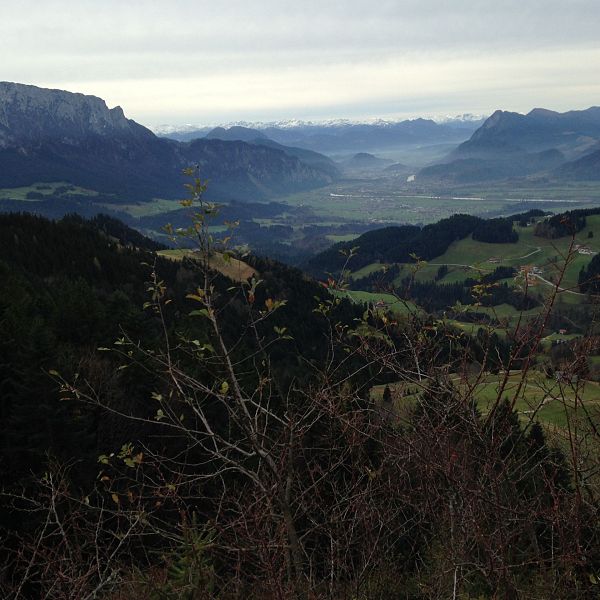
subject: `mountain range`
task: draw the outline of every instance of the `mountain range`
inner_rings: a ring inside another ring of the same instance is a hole
[[[371,171],[382,170],[395,164],[394,161],[389,159],[385,159],[377,157],[369,153],[361,152],[356,154],[342,163],[345,170],[350,171],[357,171],[366,170]]]
[[[199,165],[202,177],[210,181],[210,195],[225,200],[263,200],[274,196],[326,185],[335,179],[337,172],[327,159],[310,156],[308,162],[303,161],[294,150],[268,142],[262,145],[211,138],[184,143],[158,137],[148,129],[127,118],[120,107],[109,109],[103,100],[97,97],[0,81],[0,187],[26,186],[36,182],[62,181],[130,199],[143,199],[157,196],[181,197],[183,183],[182,168]]]
[[[282,151],[286,154],[297,158],[305,164],[316,168],[324,172],[329,174],[332,179],[335,179],[341,174],[335,162],[323,154],[310,150],[281,144],[268,137],[262,131],[243,126],[233,126],[228,128],[221,127],[217,127],[209,131],[203,139],[230,141],[240,141],[259,146],[262,146]]]
[[[534,175],[538,174],[560,179],[573,178],[584,180],[600,180],[600,106],[583,110],[560,113],[540,108],[534,109],[527,114],[523,114],[498,110],[492,115],[464,142],[451,152],[444,161],[421,170],[419,178],[452,180],[459,182],[480,181]]]
[[[281,144],[311,150],[330,155],[350,153],[387,150],[423,144],[458,143],[467,139],[476,128],[483,123],[483,119],[465,117],[440,123],[427,119],[420,118],[395,122],[381,120],[370,123],[343,121],[335,121],[319,123],[307,122],[282,123],[278,124],[262,123],[224,127],[218,127],[213,129],[185,127],[180,130],[172,128],[161,128],[161,134],[168,138],[183,141],[215,136],[230,139],[245,139],[249,132],[255,132],[253,139],[257,137],[265,137]]]
[[[526,114],[498,110],[483,122],[466,117],[442,123],[423,118],[397,122],[379,121],[371,123],[333,122],[326,123],[262,124],[257,128],[244,125],[169,133],[178,140],[161,137],[127,117],[120,107],[109,109],[103,99],[86,95],[0,81],[0,188],[27,186],[41,182],[68,182],[109,196],[114,203],[158,197],[180,199],[184,182],[183,168],[198,165],[202,177],[210,181],[209,196],[224,201],[259,201],[331,184],[344,172],[368,169],[383,171],[390,176],[405,176],[411,168],[367,153],[374,148],[385,151],[403,147],[408,156],[423,147],[454,148],[443,160],[420,170],[416,181],[467,183],[527,177],[563,180],[600,180],[600,107],[562,113],[537,108]]]

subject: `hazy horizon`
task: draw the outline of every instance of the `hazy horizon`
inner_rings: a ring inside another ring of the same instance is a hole
[[[397,119],[465,114],[488,115],[497,109],[527,112],[536,106],[561,111],[600,105],[600,42],[597,35],[600,5],[590,0],[559,1],[502,2],[457,0],[450,6],[440,0],[381,1],[375,8],[364,0],[332,1],[324,7],[314,0],[299,3],[267,0],[251,5],[234,0],[222,6],[204,1],[176,0],[167,4],[149,0],[127,5],[110,0],[101,4],[86,0],[74,4],[65,0],[9,0],[0,5],[0,52],[3,58],[0,79],[96,95],[104,98],[109,106],[121,105],[129,117],[148,126],[287,120],[366,119]]]

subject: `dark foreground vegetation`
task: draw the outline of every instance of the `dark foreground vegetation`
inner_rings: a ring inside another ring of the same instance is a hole
[[[0,395],[0,466],[3,480],[0,588],[5,598],[222,598],[490,599],[595,598],[600,590],[600,503],[598,414],[583,403],[579,378],[566,376],[547,390],[538,409],[518,415],[517,402],[533,368],[543,331],[552,316],[556,293],[546,299],[539,314],[502,339],[488,326],[472,337],[420,309],[393,315],[378,307],[363,308],[329,292],[343,289],[343,280],[319,285],[298,271],[268,260],[241,256],[256,273],[238,284],[210,268],[210,257],[218,251],[229,261],[228,240],[214,241],[206,228],[214,207],[202,201],[203,184],[197,179],[191,188],[192,228],[200,252],[178,262],[156,256],[157,246],[108,218],[89,222],[74,216],[56,222],[25,215],[0,216]],[[415,234],[419,253],[436,239],[441,245],[475,231],[480,219],[456,217],[448,237],[426,228]],[[537,414],[551,399],[565,414],[566,428],[550,430]],[[493,399],[482,408],[474,391],[476,382],[495,372],[498,383]],[[577,373],[577,366],[591,347],[572,348],[560,373]],[[372,388],[393,384],[380,399]],[[498,230],[511,242],[512,225]]]

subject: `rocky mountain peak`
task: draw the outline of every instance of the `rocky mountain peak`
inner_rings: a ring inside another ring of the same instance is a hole
[[[153,135],[149,131],[126,118],[121,107],[109,109],[103,99],[94,96],[57,90],[40,88],[35,86],[8,82],[0,82],[0,145],[8,146],[12,140],[20,145],[24,143],[39,143],[59,137],[64,141],[77,140],[91,136],[109,136],[138,135],[143,132],[147,135]]]
[[[0,82],[0,187],[18,187],[41,182],[67,182],[108,194],[140,199],[154,197],[179,198],[184,191],[182,169],[200,164],[203,177],[211,181],[209,193],[221,200],[262,199],[328,184],[338,175],[335,165],[324,156],[278,145],[265,138],[263,146],[238,140],[240,132],[256,138],[257,132],[242,128],[226,131],[237,140],[201,139],[189,144],[158,138],[149,130],[126,117],[120,107],[111,108],[99,97],[8,82]]]
[[[268,139],[264,133],[256,129],[250,128],[243,126],[232,126],[228,128],[217,127],[210,131],[206,136],[207,139],[218,139],[228,141],[253,141],[261,139]]]

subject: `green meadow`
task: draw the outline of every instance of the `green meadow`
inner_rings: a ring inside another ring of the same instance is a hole
[[[563,383],[531,369],[524,377],[522,371],[512,371],[503,388],[503,375],[485,375],[479,380],[462,380],[456,375],[452,383],[459,391],[467,392],[467,388],[473,387],[473,395],[482,414],[487,414],[499,399],[507,399],[514,407],[523,423],[539,422],[549,427],[563,429],[571,422],[576,422],[581,425],[586,423],[589,415],[596,423],[600,422],[600,384],[583,380],[571,383]],[[392,394],[394,411],[401,415],[406,415],[414,408],[420,391],[419,386],[413,382],[389,384]],[[385,384],[372,387],[372,396],[377,402],[381,403]]]

